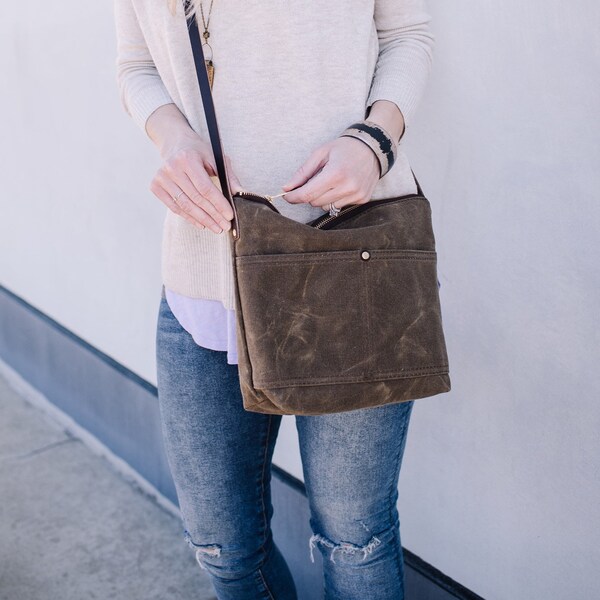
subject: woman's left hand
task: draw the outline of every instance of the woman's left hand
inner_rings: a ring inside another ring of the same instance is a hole
[[[374,153],[366,144],[354,138],[346,137],[339,137],[316,149],[308,159],[282,188],[285,200],[293,204],[306,203],[329,210],[329,203],[335,203],[335,207],[340,208],[349,204],[362,204],[369,201],[380,176],[380,166]]]

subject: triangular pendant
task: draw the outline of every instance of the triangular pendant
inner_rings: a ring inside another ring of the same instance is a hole
[[[205,60],[206,67],[209,81],[209,83],[211,90],[212,90],[214,78],[214,65],[212,60]]]

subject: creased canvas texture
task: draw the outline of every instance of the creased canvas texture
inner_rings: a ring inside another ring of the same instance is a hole
[[[230,236],[234,271],[237,326],[238,366],[245,410],[259,413],[316,415],[362,408],[432,396],[451,390],[449,367],[442,322],[437,273],[437,262],[430,204],[423,195],[410,195],[367,203],[319,229],[311,224],[298,222],[282,215],[266,203],[234,195],[240,231],[238,240]]]
[[[284,217],[265,203],[234,195],[240,228],[240,238],[233,241],[237,327],[238,365],[245,410],[262,413],[316,415],[375,406],[431,396],[451,390],[437,281],[437,261],[429,200],[421,195],[411,195],[375,202],[336,220],[332,229],[322,229]]]

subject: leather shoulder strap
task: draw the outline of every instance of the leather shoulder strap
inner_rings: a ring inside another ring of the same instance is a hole
[[[190,15],[187,19],[188,31],[192,49],[201,96],[212,148],[217,169],[217,172],[223,195],[233,204],[227,173],[226,164],[218,127],[214,103],[209,82],[200,35],[197,22],[195,15]],[[184,0],[184,8],[187,13],[189,0]]]

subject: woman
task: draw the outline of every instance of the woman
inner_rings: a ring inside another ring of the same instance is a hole
[[[124,107],[161,153],[162,164],[151,184],[152,193],[167,207],[162,244],[163,286],[157,325],[157,377],[163,433],[185,527],[184,535],[200,566],[208,572],[219,599],[296,599],[293,578],[271,534],[270,464],[281,417],[244,411],[236,365],[234,300],[228,239],[233,213],[217,184],[181,0],[115,0],[118,47],[118,80]],[[192,5],[214,66],[213,94],[233,192],[244,189],[263,194],[282,193],[272,201],[285,216],[304,222],[347,205],[417,192],[400,139],[411,124],[430,69],[433,40],[422,0],[307,0],[294,4],[277,0],[193,1]],[[403,559],[396,505],[398,480],[413,401],[327,415],[295,416],[313,533],[306,548],[312,558],[315,547],[323,554],[325,598],[396,600],[403,598]],[[340,135],[349,125],[365,120],[395,147],[394,167],[387,172],[371,141]]]

